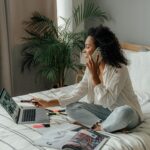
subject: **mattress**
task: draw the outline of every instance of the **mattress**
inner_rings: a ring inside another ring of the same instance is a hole
[[[34,141],[40,138],[44,133],[48,131],[48,128],[44,128],[40,129],[35,128],[34,129],[32,124],[26,124],[24,125],[16,124],[4,109],[0,106],[0,150],[55,150],[52,148],[45,147],[34,145]],[[111,137],[107,143],[103,146],[102,150],[150,150],[150,109],[149,111],[150,105],[150,94],[144,93],[137,93],[144,115],[144,122],[136,128],[134,129],[129,133],[122,133],[120,132],[113,134],[105,132],[103,133],[108,135]],[[48,100],[48,99],[56,97],[61,95],[62,94],[72,91],[76,85],[72,85],[74,86],[70,86],[58,89],[53,89],[25,95],[14,97],[15,100],[18,101],[25,98],[28,99],[34,96],[40,97]]]

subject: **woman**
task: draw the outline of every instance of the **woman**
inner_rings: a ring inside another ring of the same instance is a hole
[[[136,96],[133,90],[131,82],[127,68],[127,61],[122,52],[119,44],[118,40],[112,31],[108,27],[100,26],[98,27],[89,29],[87,38],[85,42],[85,46],[86,58],[88,58],[86,65],[86,70],[83,78],[76,88],[71,94],[60,97],[58,100],[47,101],[35,99],[34,101],[36,105],[44,107],[53,106],[59,105],[66,106],[66,110],[69,116],[71,117],[81,124],[87,127],[92,128],[95,130],[104,130],[108,132],[112,132],[117,131],[123,129],[127,129],[129,130],[139,125],[143,118],[142,112]],[[97,47],[99,47],[101,53],[102,59],[99,63],[99,57],[98,55],[96,63],[91,56]],[[86,102],[79,102],[80,99],[87,94]]]

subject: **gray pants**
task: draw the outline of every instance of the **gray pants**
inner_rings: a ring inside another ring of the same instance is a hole
[[[72,118],[80,123],[85,126],[89,128],[90,128],[95,124],[98,122],[101,122],[101,125],[104,130],[108,132],[112,132],[117,131],[124,128],[131,129],[135,127],[140,124],[140,121],[138,113],[129,106],[127,105],[121,106],[115,109],[111,112],[110,110],[99,105],[85,103],[77,102],[78,103],[73,103],[67,106],[66,111],[67,109],[67,114]]]

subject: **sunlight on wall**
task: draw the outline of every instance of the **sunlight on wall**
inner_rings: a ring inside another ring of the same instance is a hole
[[[59,27],[61,24],[62,26],[64,22],[63,21],[60,17],[60,16],[64,18],[68,18],[72,16],[72,0],[57,0],[57,13],[58,23]],[[69,29],[70,30],[72,30],[72,22]]]

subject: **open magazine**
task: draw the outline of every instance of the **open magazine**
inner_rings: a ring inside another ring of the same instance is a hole
[[[40,138],[35,140],[34,143],[35,145],[47,147],[54,148],[60,150],[64,148],[71,148],[75,150],[99,150],[105,143],[109,138],[109,136],[104,135],[106,134],[96,132],[91,130],[83,129],[80,126],[68,123],[64,123],[64,124],[54,126],[49,128],[47,132],[41,137]]]
[[[83,129],[79,131],[64,145],[63,145],[62,149],[66,148],[70,148],[74,150],[99,150],[106,142],[109,138],[109,137],[103,134],[90,130],[87,130]]]

